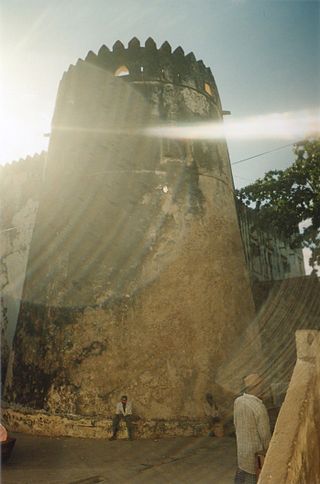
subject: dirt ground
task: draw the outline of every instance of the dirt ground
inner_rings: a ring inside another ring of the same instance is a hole
[[[40,437],[23,434],[11,434],[17,439],[15,447],[8,463],[3,465],[1,473],[3,484],[36,484],[47,483],[51,484],[146,483],[150,484],[172,483],[195,484],[199,483],[232,484],[236,466],[236,450],[235,439],[231,437],[226,437],[219,439],[212,437],[175,438],[158,440],[140,440],[128,441],[124,440],[112,441],[85,439]]]

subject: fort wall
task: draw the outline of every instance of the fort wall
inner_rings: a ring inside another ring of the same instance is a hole
[[[180,49],[172,53],[167,42],[158,50],[150,38],[142,48],[134,38],[126,49],[117,41],[111,54],[103,47],[97,56],[90,53],[85,61],[80,60],[64,74],[59,89],[50,140],[44,182],[31,243],[11,365],[6,384],[5,396],[9,402],[56,414],[111,415],[120,393],[127,393],[134,402],[136,411],[144,419],[202,418],[204,394],[211,391],[222,405],[228,392],[215,382],[215,373],[255,312],[237,220],[229,160],[226,143],[155,138],[146,135],[145,128],[176,122],[221,121],[222,113],[218,93],[210,70]],[[130,74],[122,77],[115,75],[120,67],[126,67]]]
[[[319,331],[305,330],[296,332],[297,352],[297,360],[284,403],[283,403],[260,477],[259,484],[263,484],[276,482],[280,484],[284,483],[301,484],[316,483],[320,481],[320,435],[319,431],[320,425],[320,344]]]
[[[1,193],[0,218],[0,244],[1,252],[0,267],[1,319],[1,381],[4,383],[10,350],[15,332],[20,305],[31,239],[40,197],[42,180],[45,158],[45,152],[0,168],[0,189]]]

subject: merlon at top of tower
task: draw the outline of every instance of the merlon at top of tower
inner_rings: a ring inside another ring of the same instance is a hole
[[[128,81],[152,81],[169,82],[186,86],[198,90],[211,97],[217,102],[219,98],[214,78],[210,68],[205,66],[202,60],[197,61],[193,53],[185,54],[183,49],[179,46],[173,52],[170,44],[166,40],[159,49],[154,41],[150,36],[146,41],[144,46],[140,46],[140,42],[136,37],[132,37],[126,49],[121,41],[117,40],[114,44],[111,51],[107,46],[103,45],[96,54],[90,50],[86,57],[85,61],[110,71],[116,76],[126,77]],[[79,58],[78,63],[84,61]]]

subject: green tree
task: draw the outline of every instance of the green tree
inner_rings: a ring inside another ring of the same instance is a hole
[[[291,247],[307,247],[311,249],[312,255],[309,262],[312,267],[320,263],[320,136],[297,143],[294,147],[295,161],[291,166],[284,170],[274,170],[267,172],[263,178],[257,180],[252,184],[237,191],[237,197],[244,203],[254,209],[257,215],[256,220],[259,227],[265,230],[272,227],[279,235],[291,240]],[[299,234],[298,227],[299,223],[303,223],[303,228]]]

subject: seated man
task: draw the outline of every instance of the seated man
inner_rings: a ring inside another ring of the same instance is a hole
[[[113,419],[112,426],[113,432],[112,437],[108,440],[115,440],[119,427],[120,420],[123,419],[125,420],[127,428],[129,441],[132,440],[132,427],[131,423],[132,417],[132,407],[131,402],[129,402],[126,395],[123,395],[120,402],[117,403],[116,410],[116,414]]]

